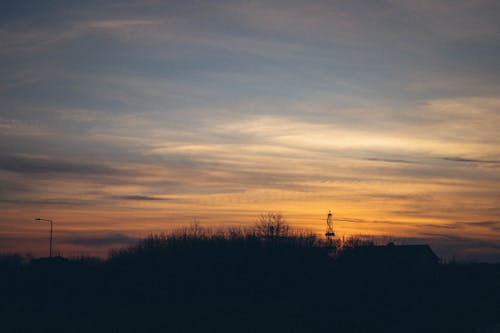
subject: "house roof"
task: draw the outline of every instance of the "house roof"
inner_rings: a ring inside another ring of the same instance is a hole
[[[362,259],[393,262],[395,261],[399,262],[418,263],[437,263],[439,260],[438,256],[432,250],[429,245],[395,245],[390,243],[390,244],[383,246],[364,246],[353,248],[347,251],[348,256]]]

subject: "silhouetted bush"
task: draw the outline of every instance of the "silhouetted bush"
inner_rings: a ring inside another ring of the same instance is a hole
[[[282,249],[299,248],[304,250],[322,247],[316,236],[310,232],[295,230],[291,229],[281,218],[274,215],[266,215],[266,219],[271,216],[270,220],[261,220],[252,228],[211,229],[201,227],[195,224],[188,228],[180,229],[168,234],[157,234],[151,235],[131,246],[113,250],[109,253],[111,260],[116,260],[120,257],[130,257],[154,254],[168,255],[168,252],[175,252],[193,250],[206,252],[210,250],[221,249],[228,249],[234,250],[250,249],[254,250],[267,248]]]

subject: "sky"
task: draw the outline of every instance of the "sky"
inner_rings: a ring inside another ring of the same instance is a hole
[[[0,251],[47,255],[49,224],[33,220],[38,217],[54,220],[54,249],[65,255],[105,255],[110,248],[122,246],[151,233],[163,232],[196,223],[206,227],[251,226],[262,212],[281,212],[292,226],[324,234],[327,211],[332,210],[337,236],[365,235],[407,243],[429,243],[442,258],[479,261],[500,261],[500,24],[500,1],[415,1],[409,0],[297,1],[152,1],[1,1],[0,24]]]

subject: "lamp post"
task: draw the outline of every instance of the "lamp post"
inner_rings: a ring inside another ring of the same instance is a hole
[[[49,222],[50,224],[50,249],[49,256],[51,259],[52,255],[52,243],[53,235],[52,237],[53,231],[53,221],[51,220],[39,218],[34,219],[38,221],[42,221]]]

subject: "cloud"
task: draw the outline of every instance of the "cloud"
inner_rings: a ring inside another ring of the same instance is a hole
[[[89,28],[106,29],[112,29],[133,28],[139,26],[160,24],[159,21],[152,20],[130,19],[114,19],[110,20],[105,20],[91,21],[86,23],[85,26]]]
[[[83,206],[94,207],[98,203],[94,200],[90,200],[85,198],[80,199],[76,198],[72,199],[62,198],[56,198],[38,199],[22,197],[18,197],[12,198],[1,198],[1,204],[3,205],[7,204],[15,206],[30,206],[39,207],[48,206],[65,207],[63,206],[74,207]]]
[[[84,176],[87,175],[113,175],[121,173],[120,171],[105,165],[85,162],[77,162],[61,159],[50,158],[34,157],[19,155],[5,155],[0,157],[0,170],[26,174],[76,174]]]
[[[407,164],[417,163],[413,161],[399,159],[383,158],[365,158],[365,160],[378,162],[397,163],[409,163]]]
[[[172,199],[159,197],[140,195],[125,195],[123,196],[116,196],[112,197],[113,199],[120,200],[143,201],[159,201],[170,200]]]
[[[494,232],[500,232],[500,221],[474,221],[470,222],[456,222],[449,226],[451,228],[457,228],[462,226],[471,227],[483,227],[488,229]]]
[[[368,194],[362,194],[359,196],[370,198],[380,199],[397,200],[408,200],[413,202],[418,201],[430,201],[432,200],[432,196],[428,194],[424,194],[396,193],[370,193]]]
[[[500,164],[500,161],[498,160],[491,160],[475,159],[459,157],[444,157],[441,159],[454,162],[479,163],[486,164]]]
[[[129,244],[136,242],[139,238],[129,236],[125,234],[119,233],[104,233],[103,235],[99,235],[95,234],[91,235],[84,235],[76,237],[66,237],[58,240],[58,242],[65,244],[85,246],[94,247],[102,247]]]

